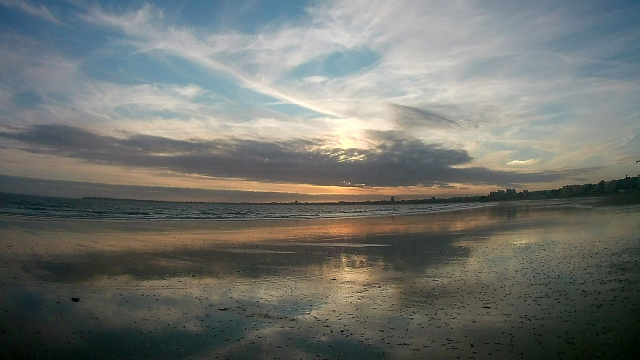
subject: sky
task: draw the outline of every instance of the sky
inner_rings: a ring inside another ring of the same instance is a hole
[[[372,200],[395,196],[401,199],[484,194],[506,188],[537,190],[635,176],[640,169],[640,65],[640,3],[633,1],[373,1],[83,1],[0,0],[0,191],[60,196],[97,196],[214,201]]]

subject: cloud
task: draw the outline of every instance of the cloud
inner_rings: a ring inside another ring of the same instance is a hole
[[[0,0],[0,5],[17,8],[33,16],[39,17],[46,20],[59,25],[64,24],[60,20],[53,15],[51,13],[43,4],[38,7],[34,6],[25,1],[15,0]]]
[[[527,160],[515,160],[508,162],[507,161],[507,165],[528,165],[535,164],[539,163],[541,159],[529,159]]]
[[[304,81],[308,83],[320,83],[324,82],[328,80],[328,77],[324,76],[311,76],[301,79]]]
[[[302,92],[290,92],[281,87],[274,86],[272,82],[285,72],[320,55],[339,51],[362,41],[355,41],[344,32],[324,27],[286,27],[273,34],[248,35],[235,33],[203,35],[190,29],[174,27],[165,23],[161,11],[148,4],[137,11],[129,11],[123,14],[109,13],[97,6],[81,17],[90,23],[119,30],[124,34],[127,44],[134,46],[141,52],[158,52],[168,56],[176,56],[204,67],[213,72],[222,73],[235,79],[238,84],[259,93],[327,115],[341,116],[327,107],[320,107],[307,99]]]
[[[23,91],[68,91],[76,85],[74,81],[77,80],[77,61],[69,59],[59,52],[51,49],[51,44],[44,41],[36,40],[18,33],[2,33],[2,40],[0,44],[0,80],[3,87]]]
[[[315,202],[322,201],[336,201],[348,199],[353,200],[367,200],[362,195],[334,194],[323,194],[319,195],[302,193],[263,191],[221,190],[193,188],[187,188],[175,186],[118,185],[114,184],[87,182],[51,180],[0,175],[0,192],[62,197],[99,197],[122,198],[149,200],[186,201],[244,202],[289,202],[294,200]]]
[[[455,121],[439,113],[425,109],[421,109],[409,106],[394,104],[389,105],[392,109],[394,115],[394,119],[399,126],[403,128],[430,127],[443,127],[448,128],[453,127],[457,127],[458,125]]]
[[[491,170],[483,167],[459,167],[468,164],[473,160],[465,150],[450,149],[434,144],[427,144],[404,133],[392,131],[372,131],[368,133],[371,148],[349,148],[329,147],[326,141],[318,139],[270,140],[255,140],[232,138],[208,140],[178,140],[157,136],[130,134],[123,138],[102,135],[79,128],[65,125],[37,125],[12,132],[0,132],[0,136],[20,141],[27,144],[26,151],[80,159],[96,163],[167,170],[187,174],[195,174],[219,178],[234,178],[264,182],[321,185],[380,187],[419,186],[441,186],[448,183],[511,185],[524,183],[553,181],[588,172],[594,169],[581,169],[523,173]]]

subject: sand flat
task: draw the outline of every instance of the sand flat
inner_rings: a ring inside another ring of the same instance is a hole
[[[1,357],[86,358],[303,358],[379,359],[412,358],[637,358],[640,339],[640,210],[631,206],[599,208],[575,204],[528,202],[448,213],[376,218],[321,220],[220,222],[118,222],[0,218],[1,275],[0,296]]]

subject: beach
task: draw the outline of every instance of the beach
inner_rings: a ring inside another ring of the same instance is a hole
[[[429,214],[335,219],[251,221],[126,221],[0,217],[0,357],[8,359],[28,358],[237,359],[484,359],[601,358],[636,359],[640,354],[640,211],[640,206],[600,206],[578,201],[505,202],[488,207]]]

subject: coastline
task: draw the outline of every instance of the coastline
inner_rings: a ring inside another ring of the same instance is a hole
[[[28,217],[16,216],[0,216],[0,227],[4,237],[5,249],[8,253],[31,250],[33,255],[38,254],[43,255],[69,251],[117,251],[137,249],[147,251],[157,248],[167,249],[173,247],[205,246],[303,240],[307,241],[344,239],[349,240],[371,236],[409,234],[440,234],[493,226],[497,228],[504,227],[511,218],[535,217],[552,212],[565,213],[579,211],[585,204],[575,201],[541,200],[496,203],[492,206],[419,214],[303,219],[225,220],[118,220]],[[87,237],[92,238],[89,243],[84,242]]]

